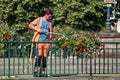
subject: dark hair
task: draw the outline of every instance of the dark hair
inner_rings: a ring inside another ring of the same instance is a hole
[[[48,9],[44,11],[44,16],[45,14],[49,14],[53,15],[53,12],[49,9]]]

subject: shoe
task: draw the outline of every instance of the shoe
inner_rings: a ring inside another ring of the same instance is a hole
[[[39,74],[39,77],[43,77],[42,72],[40,70],[38,74]]]
[[[33,77],[43,77],[43,75],[41,71],[35,71],[33,75]]]
[[[33,77],[38,77],[38,72],[34,72]]]
[[[44,77],[49,77],[49,75],[45,74],[44,73]]]

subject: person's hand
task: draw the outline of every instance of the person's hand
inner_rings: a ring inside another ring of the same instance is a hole
[[[43,32],[42,31],[37,29],[36,31],[39,33]]]

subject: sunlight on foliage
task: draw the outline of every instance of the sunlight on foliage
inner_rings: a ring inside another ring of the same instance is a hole
[[[54,31],[57,32],[61,33],[65,35],[66,36],[62,38],[61,39],[59,35],[55,35],[54,38],[55,36],[54,40],[59,42],[59,45],[57,45],[63,49],[63,50],[67,51],[71,50],[71,46],[72,47],[74,55],[79,56],[77,57],[83,56],[87,58],[85,59],[87,59],[93,56],[94,53],[97,53],[97,51],[101,45],[101,42],[99,41],[99,37],[97,34],[96,36],[94,32],[80,31],[76,29],[68,27],[61,28],[57,27],[56,28],[55,26]]]

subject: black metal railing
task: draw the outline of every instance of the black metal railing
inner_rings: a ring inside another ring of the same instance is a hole
[[[49,53],[47,59],[47,65],[46,74],[51,75],[49,76],[54,76],[71,75],[75,75],[79,76],[79,74],[90,74],[91,77],[93,73],[94,74],[120,74],[120,42],[103,42],[104,46],[104,47],[99,54],[94,54],[93,57],[86,62],[85,57],[79,57],[79,58],[76,56],[71,54],[74,54],[72,48],[68,51],[65,51],[59,47],[56,46],[57,42],[50,42],[51,46],[49,50]],[[33,48],[34,51],[34,47],[31,48],[32,43],[33,44],[37,44],[34,42],[0,42],[0,76],[5,76],[22,75],[32,75],[34,71],[33,69],[34,67],[34,54],[32,54],[32,57],[30,53]],[[30,59],[30,55],[31,57],[31,61],[29,61]]]

